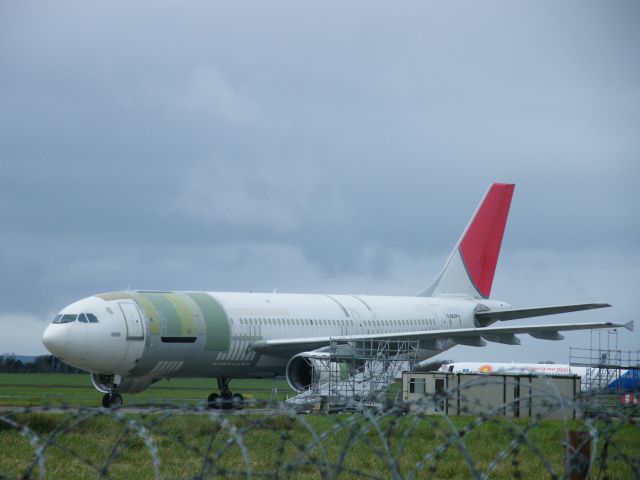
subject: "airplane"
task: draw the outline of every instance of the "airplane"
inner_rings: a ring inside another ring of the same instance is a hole
[[[165,291],[130,290],[96,294],[73,303],[62,309],[44,331],[42,341],[48,350],[66,363],[90,373],[93,385],[103,394],[102,405],[108,407],[122,405],[122,393],[138,393],[160,379],[183,377],[216,377],[219,392],[210,393],[206,401],[213,408],[243,408],[243,394],[231,392],[230,381],[234,378],[261,378],[285,375],[292,390],[303,392],[310,387],[313,359],[325,352],[330,343],[351,344],[359,341],[412,340],[418,342],[417,361],[423,361],[457,345],[485,346],[489,342],[520,345],[519,333],[545,340],[561,340],[563,331],[634,326],[605,322],[504,326],[504,321],[607,307],[607,303],[595,303],[515,309],[506,302],[489,298],[515,184],[494,183],[489,188],[442,269],[430,286],[412,296]]]
[[[639,367],[624,368],[612,366],[603,366],[595,365],[591,367],[563,364],[533,363],[470,362],[454,362],[443,364],[438,370],[442,372],[456,373],[489,374],[516,374],[542,376],[581,376],[581,390],[592,389],[614,391],[637,391],[640,387],[640,371]]]

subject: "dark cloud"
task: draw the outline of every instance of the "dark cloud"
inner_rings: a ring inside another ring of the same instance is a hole
[[[488,185],[495,180],[517,183],[497,286],[526,284],[532,271],[549,269],[549,277],[566,279],[552,293],[588,302],[591,291],[584,283],[601,280],[593,271],[580,271],[581,260],[612,272],[607,293],[633,295],[628,273],[638,271],[635,252],[640,240],[638,179],[640,175],[640,65],[637,3],[528,2],[481,5],[472,2],[450,5],[416,2],[400,6],[373,2],[297,6],[285,3],[190,2],[187,6],[166,2],[34,5],[22,2],[3,5],[0,20],[0,152],[3,168],[0,177],[0,292],[0,313],[43,316],[91,292],[131,287],[223,290],[356,291],[376,293],[413,293],[425,286],[441,265]],[[507,265],[521,256],[541,259],[517,272]],[[525,304],[528,288],[504,292]],[[622,295],[621,313],[633,311]]]

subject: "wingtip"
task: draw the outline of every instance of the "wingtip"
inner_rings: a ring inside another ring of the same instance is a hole
[[[624,326],[627,330],[632,331],[634,330],[634,321],[628,321]]]

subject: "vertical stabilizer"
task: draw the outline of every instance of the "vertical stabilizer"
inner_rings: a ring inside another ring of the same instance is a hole
[[[515,184],[509,184],[493,183],[490,187],[470,221],[440,274],[430,286],[417,295],[422,296],[463,295],[478,298],[488,298],[490,293]]]

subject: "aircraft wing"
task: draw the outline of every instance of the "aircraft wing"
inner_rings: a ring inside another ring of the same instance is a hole
[[[475,316],[478,321],[482,324],[498,320],[502,321],[550,315],[585,310],[612,307],[607,303],[592,303],[588,304],[580,304],[542,307],[519,309],[512,310],[494,311],[487,310],[483,311],[476,311]]]
[[[514,335],[519,334],[528,334],[535,338],[549,340],[560,340],[564,338],[559,332],[564,331],[611,328],[618,328],[623,327],[629,330],[633,330],[633,321],[623,324],[610,322],[568,323],[547,325],[493,326],[477,328],[437,330],[350,335],[326,337],[310,337],[260,340],[253,343],[250,348],[255,351],[272,355],[295,353],[326,346],[333,342],[344,343],[375,340],[419,340],[422,348],[439,349],[443,342],[450,340],[462,345],[479,346],[486,346],[486,341],[509,344],[520,344],[520,340]]]

